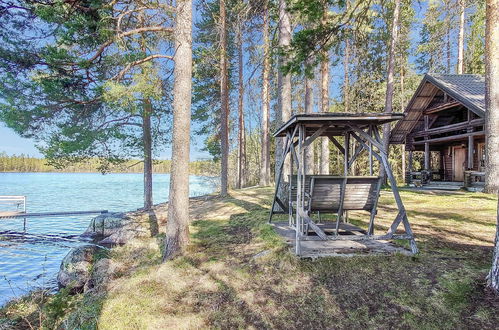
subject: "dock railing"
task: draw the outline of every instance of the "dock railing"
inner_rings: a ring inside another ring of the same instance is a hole
[[[0,214],[4,214],[11,213],[15,214],[26,213],[26,196],[12,196],[2,195],[4,196],[0,196]],[[11,209],[15,207],[15,211]]]
[[[0,195],[0,217],[18,217],[23,214],[26,214],[26,196],[6,195]],[[26,231],[26,217],[23,220],[23,227]],[[15,210],[11,210],[14,208],[15,206]]]

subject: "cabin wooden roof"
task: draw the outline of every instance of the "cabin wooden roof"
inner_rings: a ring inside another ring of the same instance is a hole
[[[281,137],[286,136],[286,132],[290,132],[293,131],[297,124],[304,124],[306,128],[306,135],[312,135],[325,124],[330,125],[330,127],[318,136],[336,136],[341,135],[345,132],[351,130],[351,126],[357,127],[362,129],[366,128],[370,125],[382,125],[382,124],[403,119],[405,115],[401,113],[317,113],[308,113],[306,114],[297,114],[293,116],[277,130],[274,134],[275,137]]]
[[[391,133],[390,143],[404,143],[406,137],[414,128],[433,99],[439,90],[447,94],[455,102],[461,104],[480,117],[485,117],[485,80],[483,76],[470,74],[453,75],[437,74],[429,74],[425,75],[415,93],[409,102],[404,112],[406,116],[404,119],[397,123]]]

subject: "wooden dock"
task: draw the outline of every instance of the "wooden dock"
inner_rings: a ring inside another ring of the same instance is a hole
[[[38,212],[34,213],[14,212],[16,211],[10,212],[0,212],[0,219],[20,218],[37,217],[44,217],[48,216],[53,217],[69,216],[80,215],[99,214],[103,214],[108,213],[108,210],[92,210],[90,211],[73,211],[51,212]]]

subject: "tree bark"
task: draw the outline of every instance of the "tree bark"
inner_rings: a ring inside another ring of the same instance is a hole
[[[192,80],[192,0],[178,0],[175,21],[175,59],[173,95],[173,124],[172,157],[169,196],[169,202],[165,242],[165,251],[162,260],[169,260],[182,253],[189,240],[189,162]]]
[[[269,124],[270,120],[270,47],[269,21],[270,21],[267,1],[264,1],[263,34],[263,52],[264,60],[263,64],[262,81],[262,139],[260,176],[260,180],[259,184],[262,186],[268,186],[270,183],[270,138],[269,134],[270,130]]]
[[[497,192],[499,186],[498,182],[499,178],[499,161],[497,153],[499,149],[499,0],[487,0],[486,5],[486,87],[486,154],[486,191],[491,192]],[[499,204],[498,210],[496,230],[495,245],[491,270],[488,276],[488,286],[499,294]]]
[[[393,15],[390,44],[388,65],[387,72],[387,82],[384,113],[393,113],[393,104],[394,82],[395,59],[395,55],[398,38],[399,19],[400,5],[401,0],[396,0]],[[383,125],[383,147],[386,154],[388,154],[389,150],[389,142],[391,127],[389,123]],[[383,166],[379,167],[381,168],[380,174],[383,179],[383,182],[386,182],[386,173]]]
[[[305,77],[305,113],[313,113],[313,78],[309,78],[306,74]],[[305,173],[308,175],[314,175],[314,145],[312,144],[305,149]]]
[[[149,211],[152,207],[153,203],[153,190],[152,173],[153,169],[152,158],[152,144],[151,123],[152,105],[150,99],[143,99],[143,111],[142,115],[143,127],[142,126],[143,140],[144,164],[144,209]]]
[[[321,98],[320,96],[321,104],[321,112],[329,112],[329,61],[325,60],[321,62]],[[330,158],[329,141],[328,137],[321,137],[321,152],[320,173],[325,175],[329,174],[329,162]]]
[[[446,0],[445,7],[447,15],[446,20],[446,73],[450,75],[451,69],[451,44],[450,40],[451,30],[451,23],[450,14],[451,10],[450,5],[450,0]]]
[[[348,39],[346,39],[345,42],[345,50],[343,66],[344,66],[344,73],[343,92],[344,106],[345,112],[350,112],[350,107],[349,86],[349,81],[350,49],[350,43]]]
[[[486,104],[485,128],[486,136],[485,192],[496,193],[499,189],[499,159],[498,155],[499,145],[499,0],[487,0],[486,11],[486,32],[485,34],[486,40]]]
[[[487,285],[491,288],[499,295],[499,202],[498,204],[498,210],[496,227],[495,244],[493,255],[492,266],[490,271],[487,277]]]
[[[220,3],[220,78],[221,100],[221,124],[220,129],[221,151],[221,188],[220,195],[223,197],[228,195],[228,167],[229,147],[228,119],[229,115],[228,102],[229,95],[228,86],[228,70],[227,47],[227,28],[226,7],[225,0],[221,0]]]
[[[400,74],[400,87],[401,91],[400,93],[401,95],[400,112],[404,112],[405,101],[405,97],[404,72],[404,64],[406,63],[401,63]],[[406,181],[406,157],[405,144],[401,144],[402,165],[401,164],[402,171],[401,175],[402,179],[402,182],[405,183]]]
[[[463,74],[464,72],[464,43],[465,21],[465,0],[459,0],[460,18],[459,34],[458,41],[458,54],[457,73],[459,74]]]
[[[350,41],[348,37],[348,35],[345,41],[344,59],[343,64],[344,74],[343,89],[344,111],[348,113],[348,112],[350,112],[349,77],[350,57]],[[346,8],[347,13],[349,10],[350,1],[348,0],[345,2]]]
[[[239,120],[238,141],[238,177],[237,186],[239,189],[245,186],[246,184],[245,180],[246,176],[246,154],[245,131],[244,104],[244,95],[243,72],[243,35],[242,26],[243,22],[241,18],[238,23],[236,36],[237,40],[238,58],[238,116]]]
[[[285,65],[287,61],[284,56],[280,56],[278,60],[279,62],[278,68],[279,66],[277,81],[278,79],[278,110],[276,114],[276,122],[279,127],[281,125],[291,117],[291,74],[284,74],[281,69],[283,65]],[[286,0],[279,0],[279,37],[278,44],[281,49],[286,49],[291,44],[291,26],[290,15],[287,9]],[[276,138],[276,160],[275,165],[276,169],[275,174],[277,179],[277,177],[280,164],[284,158],[284,142],[282,138]],[[288,156],[284,162],[283,175],[284,180],[281,181],[281,187],[280,192],[283,193],[285,187],[283,181],[288,179],[288,177],[291,173],[291,164]]]
[[[320,103],[321,112],[329,112],[329,55],[327,51],[323,51],[323,59],[321,62],[321,84]],[[321,151],[320,174],[326,175],[330,173],[329,164],[330,160],[329,139],[326,137],[321,137]],[[328,8],[326,5],[323,12],[322,24],[326,23],[328,12]]]

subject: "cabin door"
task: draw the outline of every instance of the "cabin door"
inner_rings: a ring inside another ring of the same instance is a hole
[[[466,149],[461,147],[454,147],[453,150],[453,165],[454,181],[464,181],[464,166],[466,159]]]

